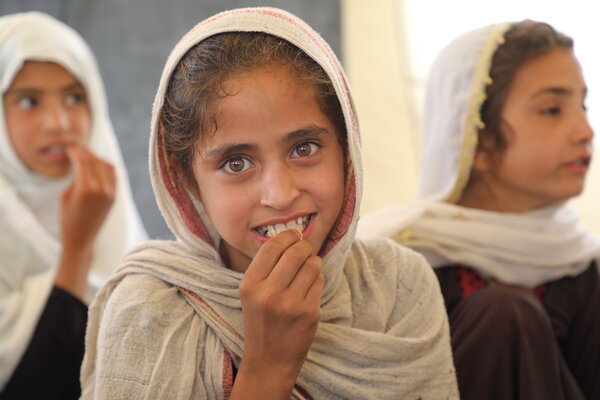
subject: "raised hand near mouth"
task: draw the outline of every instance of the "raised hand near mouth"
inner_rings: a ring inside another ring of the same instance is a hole
[[[230,399],[242,398],[247,399],[288,399],[315,335],[320,318],[320,300],[324,279],[321,273],[322,259],[313,254],[312,246],[306,241],[302,240],[302,235],[298,230],[292,229],[283,232],[269,240],[260,248],[246,272],[240,286],[240,294],[244,323],[244,353]]]
[[[87,278],[93,254],[93,246],[97,235],[108,214],[114,200],[116,187],[116,175],[112,165],[94,155],[90,150],[78,144],[67,147],[67,153],[73,167],[74,175],[73,183],[63,194],[61,204],[61,230],[62,252],[55,283],[58,286],[78,297],[83,299],[87,286]]]

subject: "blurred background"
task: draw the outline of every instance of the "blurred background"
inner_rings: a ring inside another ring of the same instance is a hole
[[[595,18],[594,2],[586,0],[557,1],[549,0],[507,0],[493,2],[482,0],[282,0],[274,1],[210,0],[0,0],[0,15],[22,11],[37,10],[51,14],[76,29],[89,43],[97,58],[107,91],[112,120],[128,170],[135,201],[151,238],[173,238],[156,206],[148,173],[147,151],[151,106],[166,57],[181,36],[198,22],[220,11],[240,7],[269,5],[285,9],[302,18],[324,37],[338,55],[348,75],[356,102],[363,134],[365,154],[365,189],[362,207],[363,214],[377,208],[414,201],[421,157],[422,100],[425,82],[430,65],[437,52],[460,33],[492,22],[515,21],[526,18],[545,21],[574,38],[576,53],[582,65],[589,89],[588,114],[593,127],[600,131],[600,58],[597,54],[600,27]],[[600,235],[600,162],[593,161],[584,194],[573,201],[588,227]]]

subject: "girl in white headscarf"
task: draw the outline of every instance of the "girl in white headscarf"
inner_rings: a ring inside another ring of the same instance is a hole
[[[487,26],[462,35],[443,50],[434,63],[428,84],[425,108],[425,152],[418,204],[411,207],[395,207],[366,216],[361,222],[361,235],[386,235],[421,252],[433,266],[440,281],[450,319],[453,348],[461,396],[465,399],[600,399],[600,286],[596,261],[600,251],[599,239],[579,226],[578,216],[565,202],[582,191],[591,156],[592,131],[585,113],[586,87],[580,67],[573,53],[573,41],[544,23],[523,22]]]
[[[83,399],[245,398],[270,399],[454,399],[458,397],[443,301],[434,274],[421,256],[386,239],[362,242],[355,240],[362,181],[359,134],[355,112],[343,71],[333,52],[318,34],[295,16],[275,8],[251,8],[226,11],[203,21],[186,34],[172,52],[165,67],[154,104],[150,145],[151,175],[158,204],[177,242],[149,242],[130,254],[91,306],[82,376]]]
[[[77,398],[80,392],[79,371],[83,355],[83,344],[87,315],[86,302],[111,273],[128,248],[146,237],[130,193],[127,176],[109,118],[104,90],[94,57],[82,38],[71,28],[47,15],[31,12],[0,17],[0,85],[2,96],[0,121],[0,398]]]

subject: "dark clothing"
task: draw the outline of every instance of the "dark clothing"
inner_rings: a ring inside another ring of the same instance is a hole
[[[495,284],[482,279],[475,270],[456,265],[436,269],[445,301],[449,317],[453,349],[461,398],[466,400],[521,399],[600,399],[600,280],[596,264],[592,264],[584,273],[574,277],[567,277],[545,284],[531,291]]]
[[[84,353],[84,341],[87,318],[87,306],[78,299],[62,289],[54,287],[50,295],[27,350],[24,355],[7,385],[0,395],[0,400],[15,399],[23,400],[34,399],[59,399],[63,400],[78,399],[80,395],[80,369]]]

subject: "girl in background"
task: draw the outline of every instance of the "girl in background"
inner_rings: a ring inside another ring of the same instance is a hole
[[[527,20],[522,22],[491,25],[466,33],[455,40],[440,53],[432,68],[428,84],[425,108],[425,150],[418,205],[410,207],[396,207],[374,213],[361,220],[360,234],[388,236],[424,254],[434,268],[440,282],[450,320],[453,350],[461,398],[468,399],[600,399],[600,284],[596,262],[600,249],[599,239],[579,226],[578,217],[566,201],[581,193],[590,161],[593,132],[586,117],[585,101],[587,90],[580,66],[573,53],[573,41],[546,24]]]
[[[113,279],[100,291],[91,307],[82,377],[83,399],[161,399],[165,398],[242,399],[395,399],[399,398],[458,399],[444,306],[434,274],[421,256],[388,240],[355,241],[362,182],[358,124],[344,74],[333,52],[315,31],[291,14],[270,7],[230,10],[201,22],[183,37],[167,61],[154,104],[150,145],[151,175],[158,204],[177,242],[149,242],[126,258]]]
[[[125,170],[109,118],[104,90],[94,57],[82,38],[72,29],[48,15],[32,12],[0,17],[0,86],[2,94],[2,107],[0,111],[0,398],[78,399],[80,393],[79,374],[82,359],[87,312],[86,303],[130,247],[147,238],[132,200]]]

